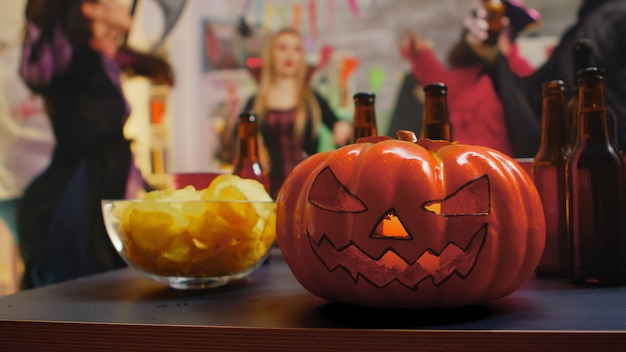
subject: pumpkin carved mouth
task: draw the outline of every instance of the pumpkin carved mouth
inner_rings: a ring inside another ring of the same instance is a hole
[[[340,269],[345,270],[352,278],[356,284],[361,278],[380,288],[384,287],[395,281],[413,290],[417,290],[419,283],[430,277],[434,285],[439,286],[455,274],[462,278],[467,277],[473,269],[485,242],[488,226],[484,223],[473,236],[465,248],[451,242],[438,252],[432,249],[425,250],[414,263],[410,263],[405,260],[392,249],[386,250],[380,257],[374,258],[363,251],[353,242],[342,248],[337,248],[329,238],[324,234],[318,243],[307,233],[311,247],[316,255],[330,272]]]

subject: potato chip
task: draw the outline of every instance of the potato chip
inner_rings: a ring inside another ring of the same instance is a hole
[[[191,257],[190,258],[191,247],[189,243],[184,236],[175,237],[171,242],[170,241],[167,245],[161,252],[161,257],[165,258],[173,262],[178,263],[184,263],[190,261]]]
[[[171,206],[177,209],[187,217],[202,216],[205,210],[205,203],[200,202],[201,199],[200,194],[193,186],[189,185],[181,189],[174,190],[169,193],[167,198],[162,198],[161,200],[169,201]]]
[[[142,200],[151,201],[159,201],[164,200],[171,199],[173,194],[175,190],[154,190],[144,194],[141,198]]]
[[[184,202],[178,202],[177,208],[178,207],[183,215],[190,221],[194,218],[203,217],[207,211],[207,203],[199,200],[198,201]]]
[[[128,221],[127,228],[122,228],[133,240],[139,247],[149,251],[153,251],[160,250],[176,237],[181,235],[187,228],[188,222],[181,213],[167,204],[162,202],[137,202],[128,207]]]
[[[237,183],[241,181],[241,179],[239,176],[228,174],[221,174],[214,179],[206,189],[200,191],[201,199],[204,200],[216,200],[220,199],[220,194],[225,187],[232,186],[237,186]],[[222,200],[229,200],[231,199],[222,198]]]
[[[270,217],[266,220],[261,239],[261,243],[262,243],[265,250],[269,249],[275,241],[276,237],[276,214],[272,213]]]
[[[203,245],[196,245],[197,248],[204,247],[206,248],[209,255],[213,255],[219,253],[227,248],[231,245],[232,237],[232,233],[230,225],[222,218],[215,215],[195,219],[189,223],[188,235],[194,240],[202,244]]]
[[[248,201],[263,202],[270,202],[273,200],[264,187],[261,183],[255,180],[251,179],[240,179],[236,184],[237,188],[243,193]]]
[[[174,190],[171,195],[171,197],[167,199],[169,200],[190,201],[196,200],[200,200],[201,199],[199,194],[195,188],[194,186],[190,185],[180,189]]]
[[[112,215],[116,218],[121,219],[126,209],[132,202],[133,201],[122,200],[124,201],[115,201],[113,204]]]
[[[230,201],[215,204],[217,217],[218,216],[222,218],[234,229],[244,231],[250,231],[254,226],[258,220],[258,216],[254,207],[252,204],[245,201],[239,202]],[[236,187],[228,186],[221,192],[221,196],[227,197],[230,199],[237,199],[241,193]]]

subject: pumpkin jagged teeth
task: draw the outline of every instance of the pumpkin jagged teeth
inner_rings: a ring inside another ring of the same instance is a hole
[[[388,250],[378,258],[373,258],[362,251],[357,245],[353,243],[346,247],[338,249],[327,236],[323,236],[319,242],[315,242],[309,234],[309,240],[314,251],[329,271],[334,271],[338,268],[345,269],[356,283],[362,278],[378,287],[384,287],[395,281],[416,291],[418,284],[430,276],[435,285],[439,285],[456,273],[460,277],[466,277],[474,266],[486,239],[487,231],[486,223],[476,232],[465,249],[461,248],[454,243],[450,243],[443,248],[439,254],[431,250],[427,250],[412,263],[408,262],[392,250]]]

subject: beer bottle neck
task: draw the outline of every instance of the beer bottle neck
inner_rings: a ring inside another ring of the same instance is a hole
[[[449,114],[447,100],[446,96],[440,96],[436,97],[427,98],[425,102],[424,109],[424,120],[428,123],[449,123]]]
[[[545,83],[543,90],[542,121],[542,134],[540,147],[535,159],[543,161],[553,161],[564,160],[568,149],[568,113],[567,104],[564,92],[564,86],[562,81],[554,81]]]
[[[371,126],[376,127],[376,121],[374,105],[372,104],[359,104],[355,106],[354,124],[360,126]]]
[[[447,140],[452,141],[451,128],[450,124],[447,97],[447,88],[439,85],[430,85],[424,88],[425,94],[425,98],[422,129],[421,133],[421,137],[436,140]]]
[[[572,48],[572,66],[574,71],[572,76],[573,80],[572,88],[572,92],[576,95],[578,94],[578,88],[577,73],[581,70],[591,67],[595,67],[593,56],[593,47],[589,39],[583,39],[576,42]]]
[[[577,73],[581,70],[594,66],[593,51],[593,47],[591,41],[588,39],[581,39],[574,44],[572,48],[572,67],[573,69],[571,97],[569,101],[569,109],[571,113],[570,122],[570,130],[568,138],[569,149],[572,151],[578,138],[579,130],[578,98],[579,94],[578,89],[579,87],[577,77]]]
[[[365,93],[357,93],[354,97],[354,114],[353,118],[354,138],[355,142],[359,138],[377,136],[377,124],[376,120],[374,95]]]
[[[579,138],[596,137],[601,137],[610,140],[608,127],[607,104],[606,106],[604,80],[602,76],[598,74],[594,75],[587,74],[579,77],[578,81],[579,85],[578,107],[579,121]]]
[[[251,161],[258,161],[258,157],[257,130],[255,122],[245,121],[241,121],[239,126],[238,133],[239,148],[238,153],[237,164],[240,164],[246,160]]]

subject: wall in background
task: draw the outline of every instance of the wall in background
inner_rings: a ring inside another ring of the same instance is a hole
[[[462,19],[470,10],[473,0],[316,0],[317,33],[312,33],[309,18],[309,0],[271,0],[267,1],[249,0],[188,0],[185,11],[169,39],[170,56],[177,72],[177,85],[171,95],[172,133],[172,169],[179,172],[205,170],[215,168],[214,156],[219,146],[215,132],[215,123],[210,116],[212,109],[208,104],[214,96],[223,94],[218,85],[208,86],[204,81],[207,73],[203,57],[204,23],[208,20],[235,25],[242,15],[256,33],[265,33],[293,23],[298,6],[300,10],[300,30],[307,38],[307,54],[314,63],[319,57],[320,49],[325,45],[358,59],[358,65],[351,78],[350,87],[356,91],[370,91],[372,87],[371,79],[374,71],[380,81],[376,84],[377,108],[380,128],[384,131],[387,127],[402,75],[410,68],[398,55],[398,45],[402,33],[409,29],[432,41],[438,56],[443,58],[447,50],[457,39],[460,33]],[[544,19],[543,25],[532,35],[541,40],[525,39],[525,52],[531,56],[533,62],[540,63],[544,52],[541,46],[550,45],[575,18],[575,7],[572,0],[526,0],[527,4],[540,12]],[[350,119],[351,109],[337,111],[345,117]],[[250,88],[246,86],[240,96],[250,94]]]

